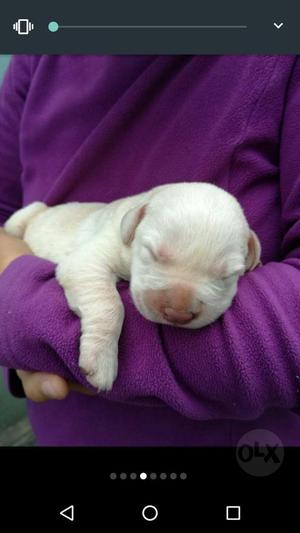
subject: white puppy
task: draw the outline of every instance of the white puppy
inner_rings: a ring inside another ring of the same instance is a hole
[[[25,240],[35,254],[58,263],[55,276],[63,288],[70,308],[81,318],[81,332],[79,365],[90,383],[100,390],[110,390],[117,373],[118,342],[124,318],[123,306],[115,286],[118,279],[130,280],[131,295],[138,310],[148,319],[159,323],[190,328],[200,328],[213,322],[230,306],[237,289],[238,278],[248,270],[255,268],[260,262],[260,245],[255,233],[251,231],[239,203],[232,195],[213,185],[204,183],[179,183],[157,187],[147,192],[110,203],[82,203],[74,202],[49,208],[43,202],[35,202],[16,212],[5,224],[6,231]]]

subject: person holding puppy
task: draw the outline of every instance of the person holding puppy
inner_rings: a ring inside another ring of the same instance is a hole
[[[9,369],[8,380],[13,394],[27,396],[29,416],[39,445],[189,446],[214,445],[236,445],[241,435],[253,428],[273,429],[285,445],[298,445],[300,440],[299,396],[300,352],[300,303],[299,198],[300,192],[298,142],[300,103],[300,70],[298,57],[289,56],[194,56],[81,57],[21,56],[12,60],[0,93],[0,213],[2,226],[17,209],[39,200],[50,206],[70,202],[107,202],[146,191],[158,185],[184,181],[212,183],[231,193],[242,205],[248,221],[261,242],[263,266],[242,276],[233,305],[213,324],[196,331],[147,321],[132,304],[127,282],[119,282],[118,289],[126,313],[119,343],[119,373],[111,391],[97,394],[88,385],[78,366],[79,318],[73,314],[55,277],[55,263],[35,256],[25,242],[0,230],[0,363]]]

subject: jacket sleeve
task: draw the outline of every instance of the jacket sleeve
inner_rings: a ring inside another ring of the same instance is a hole
[[[281,130],[279,179],[281,196],[281,226],[282,230],[281,261],[271,262],[245,275],[240,281],[237,295],[231,308],[216,323],[200,330],[187,330],[148,324],[147,329],[142,320],[130,307],[130,302],[126,298],[126,319],[124,333],[121,340],[121,365],[119,378],[111,394],[116,399],[138,398],[142,399],[146,397],[158,398],[184,415],[196,419],[227,418],[248,419],[257,417],[270,407],[296,408],[300,403],[300,175],[300,68],[298,60],[289,84]]]

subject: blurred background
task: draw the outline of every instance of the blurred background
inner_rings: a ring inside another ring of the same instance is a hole
[[[8,56],[0,55],[0,82],[2,79],[8,64],[10,60],[10,56]]]
[[[2,371],[0,369],[0,446],[30,446],[34,445],[34,439],[26,414],[26,404],[25,400],[17,399],[10,395],[4,383]],[[10,60],[10,56],[6,56],[0,55],[0,85],[6,70]]]

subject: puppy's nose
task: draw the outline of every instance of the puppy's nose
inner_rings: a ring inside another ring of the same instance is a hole
[[[179,311],[169,307],[167,307],[163,309],[163,317],[168,321],[175,324],[175,323],[180,324],[186,324],[188,323],[195,318],[196,314],[192,313],[193,312]]]

